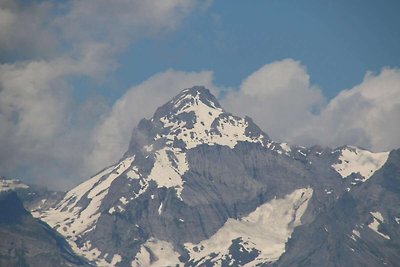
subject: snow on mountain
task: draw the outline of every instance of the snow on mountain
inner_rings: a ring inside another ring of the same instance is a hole
[[[183,141],[187,149],[193,148],[201,144],[215,145],[214,144],[230,146],[232,148],[240,141],[262,143],[266,137],[258,128],[254,133],[251,128],[253,123],[247,118],[242,119],[224,111],[214,97],[205,88],[200,87],[196,88],[191,88],[183,90],[180,95],[169,102],[169,109],[174,111],[162,115],[158,118],[157,114],[153,121],[157,119],[163,124],[163,128],[168,130],[165,134],[159,135],[154,139],[166,138],[167,144],[171,144],[175,139]]]
[[[188,165],[186,161],[186,155],[181,151],[177,149],[162,149],[156,152],[155,151],[156,158],[155,162],[150,174],[147,179],[155,181],[159,187],[164,187],[168,188],[172,187],[176,189],[177,196],[182,200],[181,193],[183,188],[183,184],[182,175],[189,169]]]
[[[319,203],[331,202],[340,197],[351,182],[346,179],[330,179],[337,176],[332,168],[344,178],[353,173],[359,173],[366,180],[385,164],[389,153],[374,153],[353,147],[346,147],[335,151],[319,148],[307,148],[273,141],[249,118],[239,118],[225,111],[206,88],[194,87],[185,90],[157,110],[151,119],[143,119],[133,132],[129,148],[122,159],[71,190],[54,207],[34,213],[65,237],[75,252],[99,266],[162,266],[186,263],[193,266],[232,264],[253,266],[259,264],[277,261],[286,251],[287,242],[297,226],[302,225],[301,219],[310,206],[320,212],[309,200],[316,197]],[[383,220],[375,217],[370,229],[378,229]]]
[[[140,151],[144,157],[135,161],[138,152],[132,153],[116,164],[107,168],[70,191],[65,196],[54,208],[35,214],[67,238],[75,252],[101,265],[106,263],[111,264],[112,260],[105,261],[103,252],[97,248],[88,240],[80,245],[75,244],[84,236],[94,230],[105,206],[109,207],[106,211],[111,215],[125,211],[125,207],[132,201],[138,198],[149,189],[151,183],[155,184],[157,188],[173,188],[178,199],[183,200],[181,194],[184,187],[184,181],[182,177],[189,168],[186,158],[186,151],[201,144],[226,146],[233,148],[239,141],[257,143],[285,153],[290,152],[290,147],[285,143],[281,145],[268,140],[268,136],[261,131],[248,117],[244,119],[231,115],[223,110],[216,99],[208,91],[200,86],[186,90],[158,110],[150,121],[156,128],[154,138],[149,142],[145,143]],[[113,205],[104,202],[114,181],[122,179],[131,190],[129,194],[121,194]],[[152,166],[146,174],[138,168],[144,161],[152,162]],[[163,209],[163,202],[160,202],[157,213],[161,216]],[[149,241],[148,247],[155,247],[157,242]],[[177,140],[183,141],[184,147],[176,144]]]
[[[198,244],[187,243],[185,246],[189,253],[191,261],[197,266],[208,265],[205,263],[209,262],[217,266],[221,266],[223,261],[227,261],[235,264],[239,264],[233,257],[231,249],[235,241],[239,241],[240,249],[250,253],[255,252],[255,257],[248,266],[253,266],[263,263],[271,263],[277,260],[285,250],[285,244],[290,237],[295,227],[301,225],[301,218],[306,209],[313,192],[312,188],[304,188],[296,190],[282,199],[274,199],[260,206],[253,212],[239,220],[229,219],[220,230],[207,240],[203,241]]]
[[[134,158],[127,158],[114,166],[109,167],[85,182],[79,185],[67,193],[62,201],[54,208],[43,212],[40,216],[41,219],[45,221],[51,226],[59,231],[60,233],[74,241],[83,233],[93,230],[96,226],[95,224],[100,215],[99,208],[103,199],[107,194],[111,183],[123,172],[129,168]],[[79,205],[84,195],[86,197],[84,201],[88,201],[85,206]]]
[[[365,150],[352,146],[347,146],[340,150],[339,162],[331,166],[344,178],[345,178],[354,173],[358,173],[363,177],[363,181],[367,180],[378,170],[382,167],[388,158],[389,152],[374,153],[369,151]]]
[[[380,224],[384,222],[384,220],[382,214],[379,212],[370,212],[373,218],[373,220],[369,225],[368,223],[368,227],[381,236],[386,239],[390,239],[391,238],[387,235],[379,231],[379,228]]]
[[[180,255],[175,251],[173,246],[169,242],[155,239],[151,238],[144,244],[142,246],[139,252],[131,263],[132,267],[150,266],[154,267],[173,266],[179,265],[180,262],[179,257]]]
[[[190,257],[190,265],[199,266],[207,266],[213,264],[220,267],[224,261],[236,265],[241,263],[235,260],[232,250],[234,245],[239,245],[241,251],[251,252],[255,252],[253,261],[250,264],[242,266],[254,266],[258,264],[276,261],[285,250],[285,244],[290,237],[295,227],[301,225],[301,218],[306,209],[313,192],[312,188],[302,188],[295,191],[281,199],[274,199],[262,205],[248,215],[240,219],[229,219],[220,229],[220,230],[208,239],[201,242],[199,244],[187,243],[184,246]],[[179,263],[179,255],[171,244],[165,241],[150,239],[143,245],[130,266],[173,266]],[[152,257],[157,260],[152,262]]]

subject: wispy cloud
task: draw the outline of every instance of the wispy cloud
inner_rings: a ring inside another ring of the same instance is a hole
[[[117,66],[116,56],[130,44],[142,38],[151,38],[174,30],[185,17],[203,4],[197,1],[170,0],[166,1],[129,1],[125,0],[107,1],[80,1],[72,0],[56,2],[52,1],[6,1],[0,2],[0,151],[1,149],[0,168],[2,174],[18,173],[37,182],[43,181],[50,186],[64,187],[72,185],[91,172],[82,163],[92,150],[90,141],[94,130],[78,122],[84,110],[89,125],[98,123],[99,119],[107,114],[108,108],[101,103],[92,106],[93,99],[89,99],[81,105],[77,105],[72,96],[71,78],[84,77],[102,82]]]
[[[377,151],[381,151],[388,150],[400,147],[400,126],[399,122],[400,114],[400,70],[391,68],[383,68],[380,73],[374,73],[368,72],[361,83],[350,89],[344,90],[327,104],[318,115],[302,127],[292,134],[291,139],[294,141],[307,144],[317,143],[329,146],[337,146],[345,144],[349,144],[356,145]]]

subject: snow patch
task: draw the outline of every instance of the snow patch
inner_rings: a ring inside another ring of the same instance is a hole
[[[182,176],[189,168],[188,164],[186,160],[186,154],[182,152],[178,149],[168,148],[164,148],[154,153],[156,155],[155,162],[150,174],[147,179],[155,181],[159,187],[175,188],[177,196],[182,200],[181,193],[183,189],[183,183]],[[168,151],[172,156],[168,157]]]
[[[324,189],[325,193],[328,194],[328,195],[333,193],[333,190]]]
[[[386,239],[390,239],[390,237],[389,236],[382,233],[378,230],[381,223],[385,222],[384,221],[382,214],[379,212],[371,212],[369,213],[373,216],[373,220],[369,225],[368,223],[368,227],[378,234]]]
[[[135,157],[129,157],[115,165],[108,168],[69,191],[64,198],[56,207],[39,213],[40,219],[44,221],[56,230],[68,240],[71,246],[76,253],[85,257],[91,260],[91,255],[95,254],[96,260],[100,252],[97,249],[91,248],[90,243],[80,248],[75,244],[77,238],[94,229],[97,221],[100,216],[100,207],[104,198],[107,194],[112,182],[130,167]],[[80,201],[84,196],[88,205],[81,206]],[[107,211],[111,214],[115,212],[115,208],[111,208]]]
[[[142,245],[140,250],[135,257],[131,264],[132,267],[149,266],[155,267],[162,266],[174,266],[180,263],[179,258],[179,254],[174,250],[173,245],[168,242],[155,239],[151,238],[146,243]]]
[[[128,201],[125,197],[121,197],[120,199],[120,203],[121,201],[125,206],[128,202]]]
[[[312,188],[305,188],[296,190],[282,199],[274,199],[269,202],[262,205],[249,215],[238,220],[230,219],[209,239],[203,241],[198,244],[186,243],[185,248],[189,251],[190,257],[199,265],[203,264],[209,259],[213,264],[220,265],[224,257],[229,254],[230,241],[239,238],[243,240],[242,244],[247,251],[258,250],[259,254],[255,260],[251,262],[252,266],[262,263],[275,261],[285,252],[285,244],[290,237],[295,227],[302,225],[300,220],[306,209],[313,192]]]
[[[250,137],[246,135],[246,130],[248,123],[245,119],[239,118],[224,112],[221,108],[215,106],[213,102],[203,103],[200,99],[199,91],[195,96],[189,95],[184,95],[176,102],[175,107],[179,107],[182,100],[187,98],[191,98],[194,100],[187,103],[176,112],[175,117],[183,113],[189,113],[193,112],[196,119],[192,127],[186,127],[186,122],[175,118],[170,118],[168,114],[160,119],[166,129],[169,129],[169,133],[164,137],[171,142],[176,139],[183,141],[186,145],[187,150],[193,148],[201,144],[206,144],[213,145],[215,144],[228,146],[232,148],[240,141],[257,142],[262,143],[262,136],[257,137]]]
[[[382,167],[387,160],[389,152],[374,153],[369,151],[360,149],[356,147],[346,147],[341,150],[341,154],[339,157],[340,163],[335,164],[331,166],[344,178],[345,178],[354,173],[359,173],[364,178],[363,182],[364,181],[368,180],[374,173]]]
[[[351,239],[354,239],[352,240],[357,241],[357,238],[360,238],[360,232],[357,230],[353,229],[352,232]]]
[[[120,255],[116,254],[115,254],[112,259],[111,264],[113,266],[114,266],[118,263],[122,261],[122,257]]]
[[[297,149],[298,153],[299,153],[305,157],[307,157],[307,154],[299,149],[298,151]]]
[[[101,258],[100,255],[103,253],[97,248],[93,247],[90,241],[86,241],[81,248],[78,247],[75,242],[68,241],[73,251],[74,250],[79,255],[83,257],[96,264],[96,266],[110,266],[110,264],[106,260]]]
[[[162,211],[163,203],[161,202],[159,207],[158,210],[158,214],[161,215]]]
[[[280,145],[281,149],[285,152],[286,155],[290,155],[291,149],[291,147],[287,144],[289,143],[281,143]]]

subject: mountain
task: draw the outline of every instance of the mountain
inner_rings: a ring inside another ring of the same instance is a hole
[[[312,223],[299,227],[288,244],[288,253],[285,253],[276,266],[315,266],[322,262],[327,263],[323,266],[398,266],[400,246],[400,150],[394,150],[390,154],[384,166],[367,181],[357,186],[337,199],[336,201],[325,208]],[[313,240],[311,244],[306,240]]]
[[[15,179],[11,179],[4,177],[0,177],[0,192],[8,191],[11,190],[16,192],[19,198],[22,202],[25,209],[32,211],[34,213],[36,213],[43,209],[47,209],[52,207],[64,197],[65,193],[63,192],[50,190],[44,187],[32,184],[23,183],[19,180]]]
[[[35,267],[44,266],[90,266],[84,260],[74,254],[68,244],[59,234],[44,223],[39,220],[33,218],[29,212],[24,207],[16,192],[9,190],[1,190],[0,195],[0,266],[16,266],[20,267],[31,266]],[[20,183],[12,183],[15,185]]]
[[[378,265],[396,266],[400,259],[399,236],[400,211],[399,206],[400,166],[399,151],[373,153],[357,147],[347,146],[331,149],[316,146],[309,148],[272,141],[249,117],[240,118],[224,110],[213,95],[203,87],[196,86],[184,90],[170,101],[158,108],[152,118],[141,120],[134,130],[127,151],[120,160],[71,190],[52,207],[38,209],[35,214],[65,237],[75,252],[97,266],[335,266]]]

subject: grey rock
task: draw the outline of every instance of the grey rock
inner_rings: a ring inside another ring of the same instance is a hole
[[[22,202],[14,191],[0,192],[0,266],[20,267],[25,266],[39,267],[44,266],[90,266],[85,260],[75,255],[65,240],[57,233],[47,225],[39,220],[33,218],[27,210],[23,206]]]

